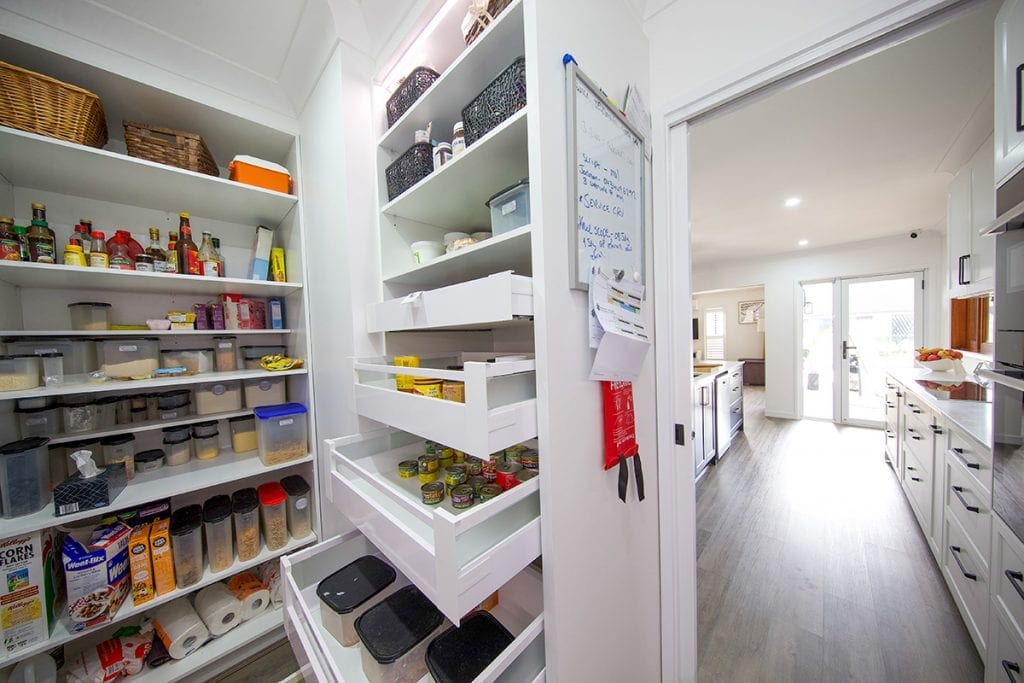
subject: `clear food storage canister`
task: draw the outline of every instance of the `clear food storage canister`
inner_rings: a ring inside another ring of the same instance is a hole
[[[50,439],[43,437],[34,437],[13,442],[0,447],[0,497],[3,517],[8,519],[34,513],[46,506],[50,499],[50,486],[49,459],[46,447]]]
[[[61,405],[61,410],[63,418],[63,428],[66,433],[77,433],[95,431],[98,425],[97,414],[97,404],[91,397],[85,396],[65,398]]]
[[[14,391],[32,389],[40,386],[40,359],[33,355],[0,355],[0,391]]]
[[[215,368],[217,372],[233,371],[237,369],[237,361],[236,336],[214,336],[213,340],[215,347],[214,353],[215,357]]]
[[[369,683],[411,682],[421,680],[427,673],[425,654],[429,642],[448,626],[448,622],[426,596],[414,586],[406,586],[370,608],[355,621],[355,629],[362,643],[361,653],[362,669]]]
[[[278,482],[269,482],[259,486],[258,489],[264,538],[268,550],[277,550],[285,546],[288,540],[287,517],[286,509],[287,497],[286,492]]]
[[[190,461],[192,454],[192,445],[191,430],[187,425],[183,427],[162,429],[164,435],[163,442],[163,448],[165,452],[165,464],[171,466],[185,464]]]
[[[197,385],[195,391],[197,415],[207,415],[240,410],[242,405],[242,393],[240,381],[232,382],[219,382]]]
[[[191,375],[212,372],[214,364],[214,348],[199,348],[197,349],[169,349],[161,351],[161,366],[165,368],[178,367],[185,367]]]
[[[104,331],[110,329],[110,320],[111,304],[100,302],[79,302],[68,304],[72,329],[78,331]]]
[[[200,460],[210,460],[215,458],[219,455],[220,447],[219,432],[215,432],[209,436],[199,436],[194,433],[193,437],[195,453],[196,458]]]
[[[255,417],[250,415],[231,418],[228,421],[231,433],[232,449],[235,453],[245,453],[257,450],[257,438]]]
[[[357,644],[360,640],[353,624],[364,612],[396,590],[396,571],[384,561],[372,555],[366,555],[355,560],[322,580],[317,587],[317,594],[321,604],[321,620],[324,627],[338,642],[347,647]]]
[[[226,495],[217,495],[207,500],[203,507],[203,514],[207,553],[210,570],[214,572],[220,572],[230,568],[234,561],[234,549],[232,537],[232,502],[230,497]]]
[[[197,583],[203,575],[203,559],[202,526],[203,514],[202,507],[198,505],[189,505],[175,511],[171,516],[170,529],[172,551],[177,587],[182,589]]]
[[[89,339],[19,338],[6,341],[7,353],[14,355],[41,355],[51,353],[61,353],[63,357],[63,368],[65,375],[80,375],[98,370],[99,364],[97,358],[97,341]]]
[[[260,369],[260,361],[263,356],[276,354],[287,355],[287,348],[283,345],[275,345],[251,346],[241,346],[240,348],[244,363],[246,369]]]
[[[43,384],[48,387],[61,387],[64,383],[64,361],[63,354],[58,352],[49,352],[44,354],[40,354],[41,370]]]
[[[260,458],[265,465],[270,466],[301,458],[307,455],[306,407],[301,404],[289,403],[276,406],[259,407],[254,410],[257,421],[258,445]]]
[[[100,443],[103,448],[103,461],[105,465],[110,465],[124,462],[127,480],[134,479],[135,469],[134,457],[135,453],[135,434],[121,434],[102,439]]]
[[[282,404],[286,402],[286,382],[284,377],[263,377],[244,381],[245,406],[251,408]]]
[[[108,339],[100,342],[101,369],[108,377],[116,379],[147,378],[160,366],[158,357],[159,345],[157,338],[136,338],[132,339]]]
[[[95,402],[96,416],[96,425],[97,429],[113,428],[116,424],[116,408],[120,398],[116,396],[99,397]]]
[[[30,409],[18,409],[14,411],[18,419],[20,436],[24,439],[29,437],[46,436],[52,436],[57,434],[61,431],[60,414],[56,408],[52,407]]]
[[[284,478],[280,482],[287,495],[287,515],[288,529],[292,538],[297,539],[305,538],[312,532],[311,521],[310,486],[301,475],[291,475]]]
[[[237,551],[239,561],[247,561],[253,559],[259,554],[261,546],[260,538],[259,509],[259,498],[255,488],[246,488],[235,492],[232,497],[232,505]]]

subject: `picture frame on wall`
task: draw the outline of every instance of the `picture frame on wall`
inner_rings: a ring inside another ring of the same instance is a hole
[[[756,301],[742,301],[738,303],[738,311],[739,315],[738,320],[739,324],[752,324],[756,325],[761,317],[764,306],[764,300]]]

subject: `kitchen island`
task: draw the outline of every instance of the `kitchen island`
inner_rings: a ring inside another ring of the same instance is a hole
[[[693,428],[691,432],[694,447],[695,477],[699,477],[709,464],[724,456],[737,432],[743,429],[743,361],[704,361],[694,363],[693,390]]]

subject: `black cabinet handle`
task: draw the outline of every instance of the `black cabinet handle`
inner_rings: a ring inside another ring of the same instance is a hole
[[[891,403],[887,401],[886,403],[886,407],[891,409],[896,407],[895,404]]]
[[[977,575],[967,571],[959,556],[962,551],[961,547],[950,544],[949,548],[964,577],[972,581],[977,581]]]
[[[963,285],[968,285],[972,283],[965,273],[966,271],[965,264],[970,260],[970,254],[966,254],[958,257],[958,284]]]
[[[940,435],[944,432],[942,430],[939,426],[935,425],[930,425],[930,428],[933,433],[933,434]]]
[[[1015,675],[1020,673],[1020,666],[1015,662],[1008,660],[1002,660],[1002,665],[1010,683],[1017,683],[1017,679]]]
[[[910,437],[914,440],[918,440],[919,441],[923,439],[923,437],[916,435],[912,435],[912,437]]]
[[[1015,124],[1017,133],[1024,131],[1024,121],[1022,115],[1022,92],[1021,87],[1022,73],[1024,73],[1024,64],[1020,64],[1016,70],[1016,80],[1015,84],[1016,96],[1016,117]]]
[[[923,479],[917,477],[913,477],[912,475],[911,479],[912,481],[919,482],[923,482]]]
[[[976,470],[980,470],[980,464],[969,461],[963,456],[963,449],[955,447],[952,450],[959,460],[963,463],[965,467]]]
[[[901,392],[899,391],[898,390],[896,394],[897,398],[901,398],[905,395]]]
[[[886,438],[890,439],[894,439],[896,437],[895,436],[890,430],[886,430]]]
[[[916,468],[912,466],[908,465],[907,466],[907,470],[910,471],[916,471]]]
[[[955,495],[969,512],[978,513],[980,514],[980,508],[969,504],[966,500],[963,495],[964,490],[962,486],[955,485],[951,487]]]
[[[1021,583],[1024,582],[1024,573],[1011,570],[1005,570],[1004,573],[1020,598],[1024,601],[1024,588],[1021,587]]]

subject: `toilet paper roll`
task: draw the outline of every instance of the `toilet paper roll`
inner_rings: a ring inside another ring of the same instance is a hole
[[[153,616],[155,630],[172,658],[183,659],[204,644],[209,638],[209,631],[187,598],[182,597],[157,608]]]
[[[213,637],[219,637],[241,623],[242,604],[228,587],[222,583],[215,583],[199,591],[195,597],[195,609]]]
[[[234,595],[234,597],[242,603],[241,620],[245,621],[255,616],[267,608],[270,602],[270,593],[259,579],[253,574],[249,572],[243,572],[230,578],[226,585]]]

